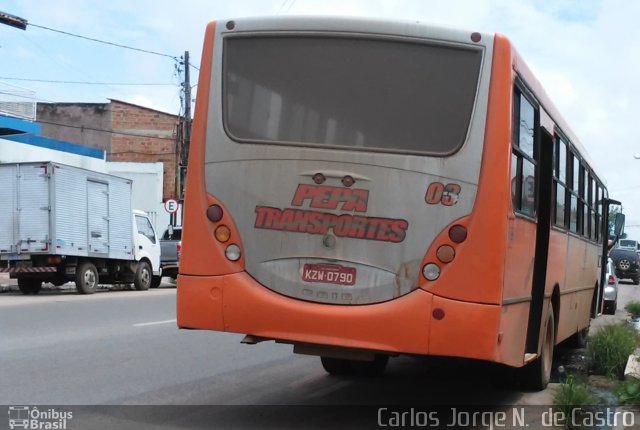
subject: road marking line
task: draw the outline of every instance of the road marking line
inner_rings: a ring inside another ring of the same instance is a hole
[[[177,321],[176,319],[172,319],[170,320],[160,321],[143,323],[133,324],[134,327],[139,327],[155,325],[172,323],[176,323]]]

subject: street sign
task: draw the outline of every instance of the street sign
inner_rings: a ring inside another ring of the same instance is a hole
[[[177,201],[173,199],[169,199],[165,201],[164,206],[165,210],[169,213],[172,214],[177,212],[179,207],[179,205]]]

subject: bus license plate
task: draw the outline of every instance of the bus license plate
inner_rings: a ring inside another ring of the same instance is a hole
[[[333,264],[305,264],[303,268],[302,279],[307,282],[318,282],[349,286],[355,284],[356,278],[356,268],[346,267]]]

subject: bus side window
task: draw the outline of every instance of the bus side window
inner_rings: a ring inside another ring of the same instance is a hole
[[[566,189],[566,154],[567,148],[565,142],[560,137],[556,137],[556,141],[554,147],[554,151],[555,155],[554,160],[554,180],[556,201],[555,208],[555,225],[564,228],[565,226]]]
[[[532,103],[516,88],[514,95],[514,115],[512,165],[512,197],[514,210],[530,217],[536,217],[536,175],[537,165],[535,158],[537,152],[535,135],[537,114],[536,109]]]

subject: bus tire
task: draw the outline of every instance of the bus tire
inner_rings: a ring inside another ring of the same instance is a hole
[[[94,264],[88,261],[86,261],[79,264],[76,270],[75,282],[76,284],[76,289],[79,294],[93,294],[95,291],[99,283],[99,276],[96,268]]]
[[[151,267],[147,261],[143,260],[138,263],[135,275],[134,282],[135,289],[141,291],[147,290],[151,287],[152,279],[153,275],[152,274]]]
[[[547,323],[542,344],[540,356],[530,363],[519,369],[519,379],[521,386],[525,389],[535,391],[540,391],[546,388],[550,380],[551,371],[553,362],[553,354],[555,343],[555,321],[552,307],[550,306],[547,319]]]
[[[351,360],[329,357],[321,356],[321,362],[323,367],[325,371],[331,375],[348,375],[353,373],[353,369],[351,365],[352,361]]]
[[[35,295],[39,293],[41,289],[42,285],[42,281],[38,279],[28,278],[18,278],[18,286],[20,291],[25,295]]]
[[[576,349],[581,349],[586,347],[587,343],[589,330],[589,326],[584,329],[577,332],[567,339],[566,344],[568,347]],[[605,303],[605,314],[607,308]]]
[[[374,377],[382,376],[384,374],[388,361],[389,356],[379,354],[375,356],[374,361],[352,361],[351,366],[355,373],[363,376]]]

